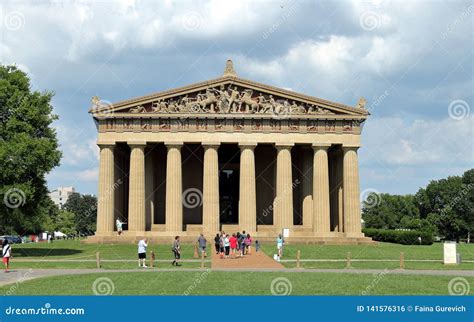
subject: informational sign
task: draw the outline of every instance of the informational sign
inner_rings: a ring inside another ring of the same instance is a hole
[[[283,238],[288,238],[290,234],[290,232],[289,228],[284,228],[283,231]]]
[[[444,264],[457,264],[456,247],[456,243],[454,242],[445,242],[444,245]]]

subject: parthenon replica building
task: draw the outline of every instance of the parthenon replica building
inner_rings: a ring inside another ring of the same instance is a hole
[[[369,115],[362,97],[354,107],[239,78],[229,59],[222,77],[112,104],[93,97],[90,112],[97,125],[100,157],[97,226],[96,234],[88,238],[87,242],[133,242],[146,235],[153,242],[170,242],[177,234],[185,241],[195,241],[202,231],[210,240],[220,231],[231,233],[244,230],[260,241],[274,241],[278,234],[284,233],[287,241],[311,243],[368,243],[372,241],[361,233],[361,217],[359,195],[358,150],[360,146],[361,125]],[[126,223],[122,235],[117,234],[115,222],[117,218]]]

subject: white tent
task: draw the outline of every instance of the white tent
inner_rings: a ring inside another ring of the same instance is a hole
[[[54,234],[55,239],[57,237],[67,237],[67,235],[59,231],[55,231]]]

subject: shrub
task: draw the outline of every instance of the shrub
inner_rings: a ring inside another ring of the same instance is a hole
[[[391,230],[371,228],[366,228],[362,230],[366,236],[370,237],[374,240],[384,242],[388,242],[401,244],[408,245],[416,245],[420,244],[418,237],[421,237],[421,244],[424,245],[429,245],[433,244],[433,237],[432,233],[423,231],[411,230]]]

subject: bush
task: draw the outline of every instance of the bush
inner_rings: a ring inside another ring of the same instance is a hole
[[[370,237],[374,240],[384,242],[388,242],[401,244],[408,245],[416,245],[420,244],[418,237],[421,237],[421,244],[424,245],[429,245],[433,244],[433,235],[429,232],[420,231],[414,230],[391,230],[371,228],[364,228],[363,233],[368,237]]]

